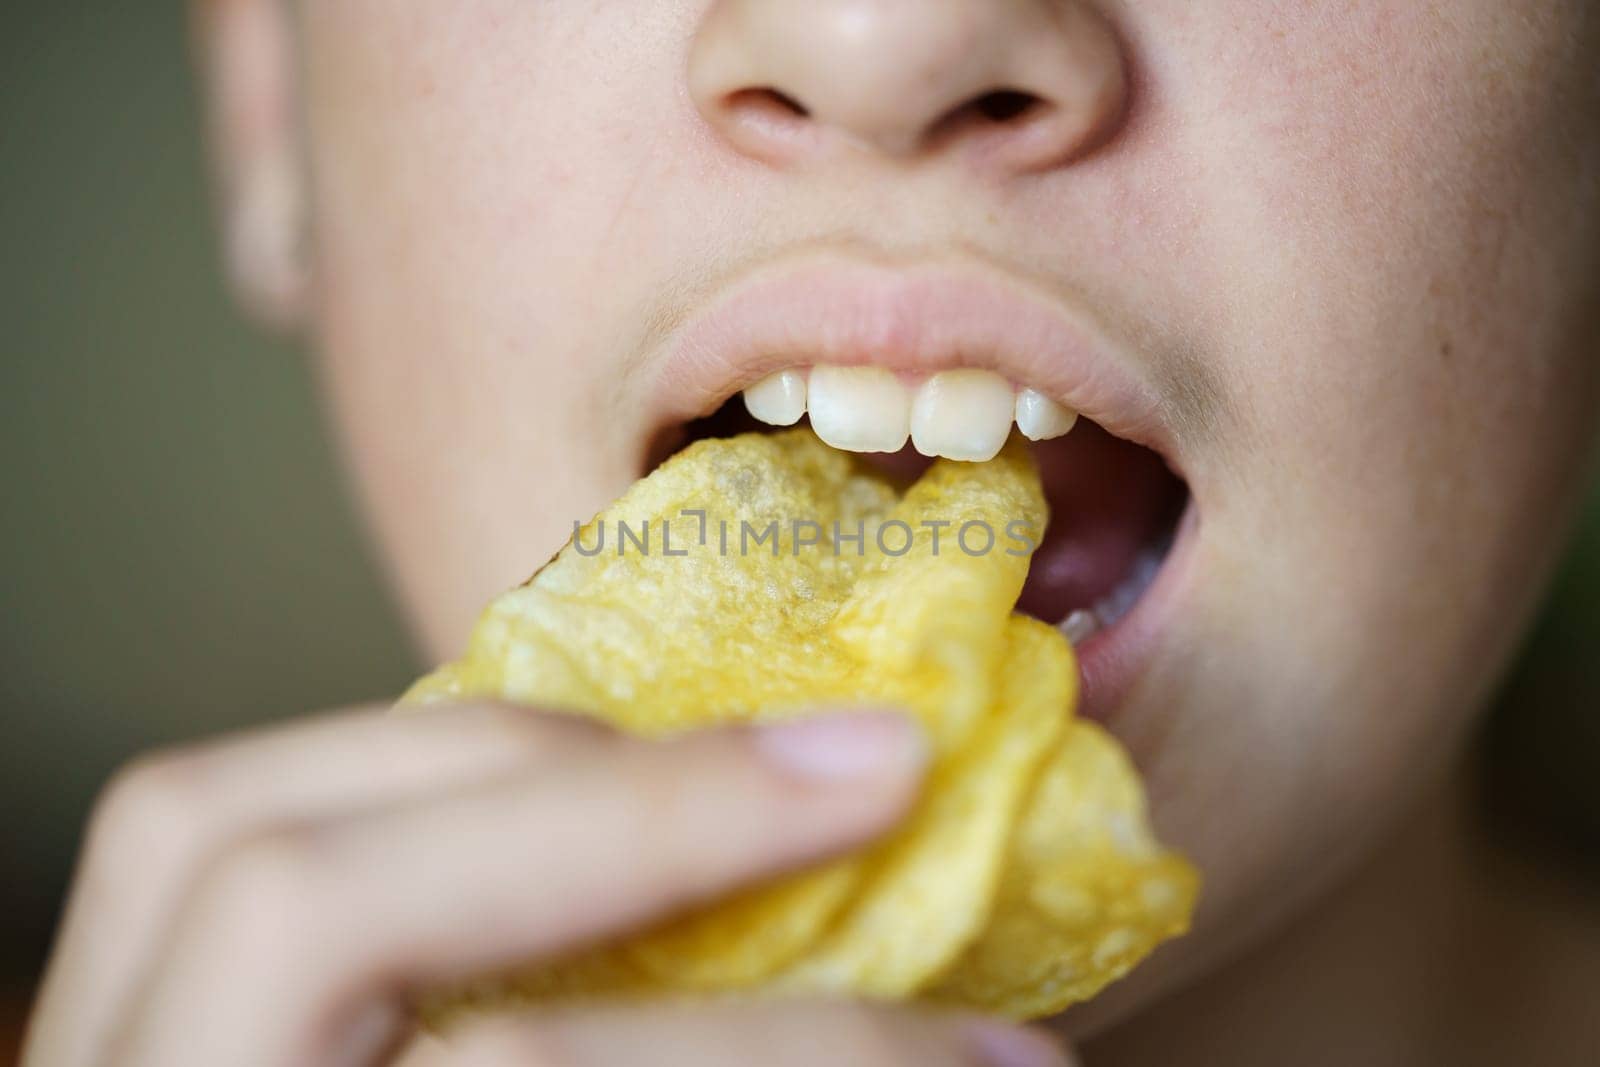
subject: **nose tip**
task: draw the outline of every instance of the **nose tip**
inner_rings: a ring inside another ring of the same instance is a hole
[[[1105,139],[1122,113],[1127,81],[1121,50],[1110,25],[1082,0],[739,0],[716,0],[699,28],[690,57],[690,93],[709,124],[739,152],[770,163],[792,162],[849,144],[901,159],[967,148],[994,165],[1013,170],[1039,169],[1071,158]]]

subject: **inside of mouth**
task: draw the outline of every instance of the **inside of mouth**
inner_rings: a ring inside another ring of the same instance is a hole
[[[1188,487],[1156,452],[1110,434],[1090,420],[1082,419],[1067,436],[1030,444],[1040,472],[1050,511],[1050,522],[1034,559],[1017,609],[1063,629],[1078,643],[1125,616],[1153,580],[1172,544],[1189,499]],[[669,431],[652,451],[651,468],[694,440],[775,429],[751,418],[737,395],[715,413]],[[912,481],[933,462],[908,447],[897,453],[864,457],[899,480]]]

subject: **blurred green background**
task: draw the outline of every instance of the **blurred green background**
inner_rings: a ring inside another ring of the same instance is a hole
[[[132,752],[157,744],[335,704],[392,695],[414,676],[410,654],[357,531],[323,427],[306,359],[254,333],[234,315],[219,281],[181,4],[87,4],[21,0],[0,13],[0,340],[0,462],[4,515],[0,549],[0,984],[31,974],[42,954],[88,804],[106,775]]]
[[[13,0],[0,15],[0,331],[0,468],[4,489],[0,631],[0,986],[25,991],[43,954],[86,810],[100,782],[133,751],[315,708],[394,694],[415,668],[344,498],[303,358],[251,332],[231,311],[218,281],[180,4],[91,4]],[[1551,606],[1487,735],[1487,794],[1518,835],[1585,863],[1600,852],[1600,668],[1600,494],[1596,494]]]

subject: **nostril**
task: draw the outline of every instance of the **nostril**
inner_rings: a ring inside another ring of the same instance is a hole
[[[748,156],[773,163],[797,159],[816,138],[817,130],[810,109],[793,96],[772,87],[750,87],[723,93],[711,98],[712,104],[705,112],[728,140]]]
[[[1023,91],[1006,89],[987,92],[970,102],[967,108],[993,123],[1007,123],[1020,119],[1041,106],[1044,102],[1034,94]]]
[[[727,106],[731,111],[776,118],[808,118],[811,114],[806,107],[790,95],[771,87],[738,90],[727,97]]]
[[[1036,94],[1016,89],[997,89],[973,96],[947,113],[930,129],[927,139],[929,144],[938,144],[969,136],[987,140],[989,135],[1000,137],[1012,137],[1037,124],[1056,109],[1048,100]]]

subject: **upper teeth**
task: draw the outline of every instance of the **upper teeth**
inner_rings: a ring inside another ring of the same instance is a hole
[[[813,429],[823,441],[839,449],[860,452],[895,452],[903,447],[909,435],[908,391],[894,374],[882,368],[816,367],[808,383],[807,401]]]
[[[805,378],[797,370],[784,370],[769,376],[744,391],[744,399],[750,413],[762,422],[782,426],[789,426],[796,423],[805,415],[807,407],[807,386]]]
[[[1066,408],[1031,388],[1023,388],[1016,397],[1015,417],[1017,425],[1023,435],[1034,441],[1051,439],[1065,435],[1074,427],[1078,418],[1078,413]]]
[[[921,385],[916,394],[912,410],[912,438],[919,453],[967,461],[983,461],[994,457],[1003,446],[1010,432],[1015,410],[1015,397],[1010,383],[993,373],[980,370],[955,370],[934,375]]]
[[[816,435],[833,447],[854,452],[896,452],[905,446],[908,436],[919,453],[969,462],[991,459],[1002,449],[1014,420],[1019,430],[1032,441],[1060,437],[1073,429],[1078,414],[1029,387],[1018,391],[1003,377],[987,370],[963,369],[945,371],[909,385],[884,367],[814,366],[808,379],[797,369],[781,370],[745,390],[744,401],[753,418],[786,427],[808,412]]]

